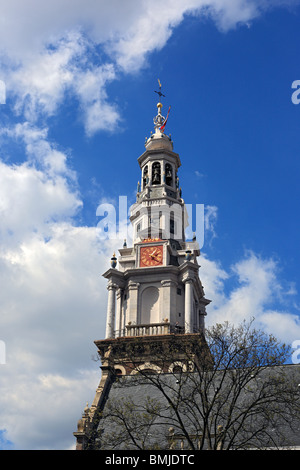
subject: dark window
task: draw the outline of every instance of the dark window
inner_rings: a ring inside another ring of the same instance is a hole
[[[154,162],[152,166],[152,183],[153,185],[160,184],[161,182],[161,166],[159,162]]]
[[[143,174],[143,188],[144,190],[148,182],[148,167],[147,165],[144,169]]]
[[[173,235],[174,235],[175,231],[175,223],[174,219],[171,218],[170,221],[170,234]]]
[[[167,185],[171,186],[173,185],[172,168],[172,167],[168,162],[165,167],[165,180]]]

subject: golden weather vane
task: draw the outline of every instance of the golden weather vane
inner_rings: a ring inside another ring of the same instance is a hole
[[[165,96],[161,91],[162,86],[160,81],[158,78],[159,90],[160,91],[154,91],[159,95],[160,99],[161,97],[165,97]]]
[[[160,100],[158,104],[157,105],[158,110],[158,114],[154,119],[154,121],[156,132],[158,132],[158,130],[163,133],[165,129],[168,119],[171,107],[170,105],[169,107],[167,117],[162,116],[161,111],[162,106],[163,106],[161,102],[161,97],[165,97],[161,90],[162,86],[160,81],[158,78],[159,90],[160,91],[155,91],[159,96]]]

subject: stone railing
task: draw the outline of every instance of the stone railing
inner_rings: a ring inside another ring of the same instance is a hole
[[[173,333],[179,334],[180,333],[184,333],[184,328],[173,325],[168,322],[161,322],[163,323],[143,324],[136,325],[130,324],[126,325],[126,336],[144,336],[159,335],[163,335]]]
[[[169,334],[170,332],[170,323],[168,322],[161,322],[163,323],[143,324],[136,325],[130,324],[131,325],[126,325],[126,336],[145,336],[158,335]]]

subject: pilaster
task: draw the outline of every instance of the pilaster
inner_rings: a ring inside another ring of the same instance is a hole
[[[136,324],[138,319],[139,305],[138,306],[139,294],[139,288],[140,284],[138,283],[133,281],[129,281],[128,286],[128,291],[129,295],[128,302],[128,323],[132,324]]]
[[[176,310],[176,297],[175,290],[177,286],[176,282],[172,280],[162,280],[161,283],[162,289],[161,312],[162,318],[160,318],[160,321],[164,321],[166,318],[172,325],[173,321],[173,316]]]

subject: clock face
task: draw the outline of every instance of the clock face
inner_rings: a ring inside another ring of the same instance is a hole
[[[140,265],[141,267],[156,266],[161,265],[163,261],[163,247],[161,246],[149,246],[145,247],[141,247],[140,252]]]

